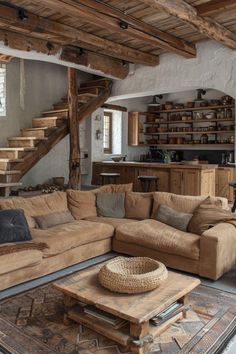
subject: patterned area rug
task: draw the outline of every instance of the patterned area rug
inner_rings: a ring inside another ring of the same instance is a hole
[[[22,354],[51,354],[55,353],[64,354],[126,354],[130,352],[102,336],[86,328],[75,323],[68,326],[63,325],[63,312],[62,295],[49,284],[4,301],[0,303],[0,354],[2,345],[6,349],[5,353]],[[188,317],[180,322],[173,325],[163,334],[157,338],[150,349],[150,354],[211,354],[221,352],[221,343],[225,344],[236,328],[236,295],[203,286],[199,286],[190,296],[191,309],[188,313]]]

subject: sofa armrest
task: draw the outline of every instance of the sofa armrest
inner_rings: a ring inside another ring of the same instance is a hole
[[[206,231],[201,235],[200,242],[200,258],[199,273],[201,276],[216,280],[222,275],[229,270],[235,265],[236,259],[236,227],[229,223],[221,223]]]

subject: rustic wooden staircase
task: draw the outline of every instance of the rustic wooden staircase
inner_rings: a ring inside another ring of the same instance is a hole
[[[69,116],[68,101],[67,97],[63,97],[60,102],[54,104],[52,110],[43,112],[41,117],[32,119],[32,128],[22,128],[19,136],[8,138],[8,147],[0,148],[0,196],[9,196],[12,187],[16,187],[21,185],[20,180],[39,160],[43,157],[60,141],[69,133]],[[92,114],[97,108],[101,107],[110,95],[111,89],[111,80],[105,79],[100,79],[82,83],[78,91],[78,123]]]

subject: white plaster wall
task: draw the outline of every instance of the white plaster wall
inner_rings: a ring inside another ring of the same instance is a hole
[[[193,59],[185,59],[179,56],[172,54],[165,54],[160,57],[160,65],[153,67],[145,67],[140,65],[136,66],[136,70],[134,74],[130,75],[125,79],[121,81],[116,81],[113,86],[112,96],[110,97],[109,102],[135,97],[140,97],[171,92],[179,92],[191,90],[198,88],[212,88],[226,93],[235,98],[236,98],[236,52],[213,41],[206,41],[197,44],[197,57]]]
[[[7,85],[7,110],[6,117],[0,117],[0,146],[7,146],[7,138],[13,136],[19,136],[21,127],[31,127],[32,118],[36,117],[40,117],[42,111],[51,109],[53,103],[58,102],[67,93],[67,68],[59,65],[36,61],[25,60],[25,106],[23,110],[20,105],[20,76],[19,59],[13,59],[7,66],[7,77],[6,81]],[[64,176],[68,179],[68,168],[69,148],[68,137],[67,137],[56,146],[42,159],[23,177],[22,181],[24,185],[34,185],[39,183],[43,183],[54,176]],[[89,79],[91,76],[85,73],[79,72],[79,80],[82,81]]]

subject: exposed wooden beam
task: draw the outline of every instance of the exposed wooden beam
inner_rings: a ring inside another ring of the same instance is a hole
[[[212,0],[205,3],[195,6],[195,10],[196,9],[199,16],[210,16],[226,10],[236,9],[236,1],[234,0]]]
[[[103,29],[105,23],[105,28],[112,33],[117,32],[124,33],[133,38],[145,41],[145,42],[171,52],[174,52],[184,56],[184,57],[191,58],[196,56],[196,49],[193,45],[181,39],[159,30],[155,27],[126,15],[120,11],[100,2],[94,1],[86,1],[86,5],[71,0],[44,0],[44,6],[48,8],[53,9],[60,13],[77,19],[80,18],[87,22]],[[38,3],[38,0],[32,0],[33,3]]]
[[[80,168],[80,152],[79,143],[78,120],[78,112],[77,89],[77,79],[76,70],[72,68],[68,68],[68,96],[69,118],[69,126],[70,146],[69,169],[69,188],[76,189],[80,189],[80,175],[81,177]]]
[[[197,10],[192,6],[182,0],[140,0],[144,3],[154,8],[159,10],[160,8],[165,12],[172,16],[184,21],[193,27],[199,32],[206,36],[219,42],[232,49],[236,49],[236,35],[218,23],[211,19],[202,17],[197,14]]]
[[[61,23],[44,18],[31,13],[27,12],[27,20],[25,21],[20,20],[18,10],[8,6],[0,5],[0,27],[10,29],[25,34],[27,33],[31,36],[63,43],[78,45],[83,48],[97,50],[101,51],[101,54],[105,54],[113,57],[135,63],[154,66],[159,64],[159,60],[158,56],[146,53],[111,41],[72,27],[65,25]]]
[[[63,48],[60,58],[65,61],[74,63],[88,67],[91,69],[97,70],[107,75],[113,76],[117,78],[124,79],[128,75],[129,69],[128,65],[124,62],[120,60],[84,50],[80,50],[79,48],[67,46]]]
[[[122,106],[110,104],[105,103],[102,107],[103,108],[111,110],[126,112],[127,112],[127,108]]]
[[[6,46],[13,49],[30,52],[33,51],[44,54],[58,56],[60,55],[62,60],[89,68],[101,72],[101,74],[112,76],[119,79],[123,79],[127,76],[128,72],[128,65],[123,62],[123,61],[85,50],[81,52],[78,47],[74,52],[70,51],[66,54],[65,49],[60,45],[50,41],[46,41],[38,38],[34,38],[21,34],[13,32],[0,29],[0,41],[4,42]],[[77,54],[81,53],[81,55]]]

